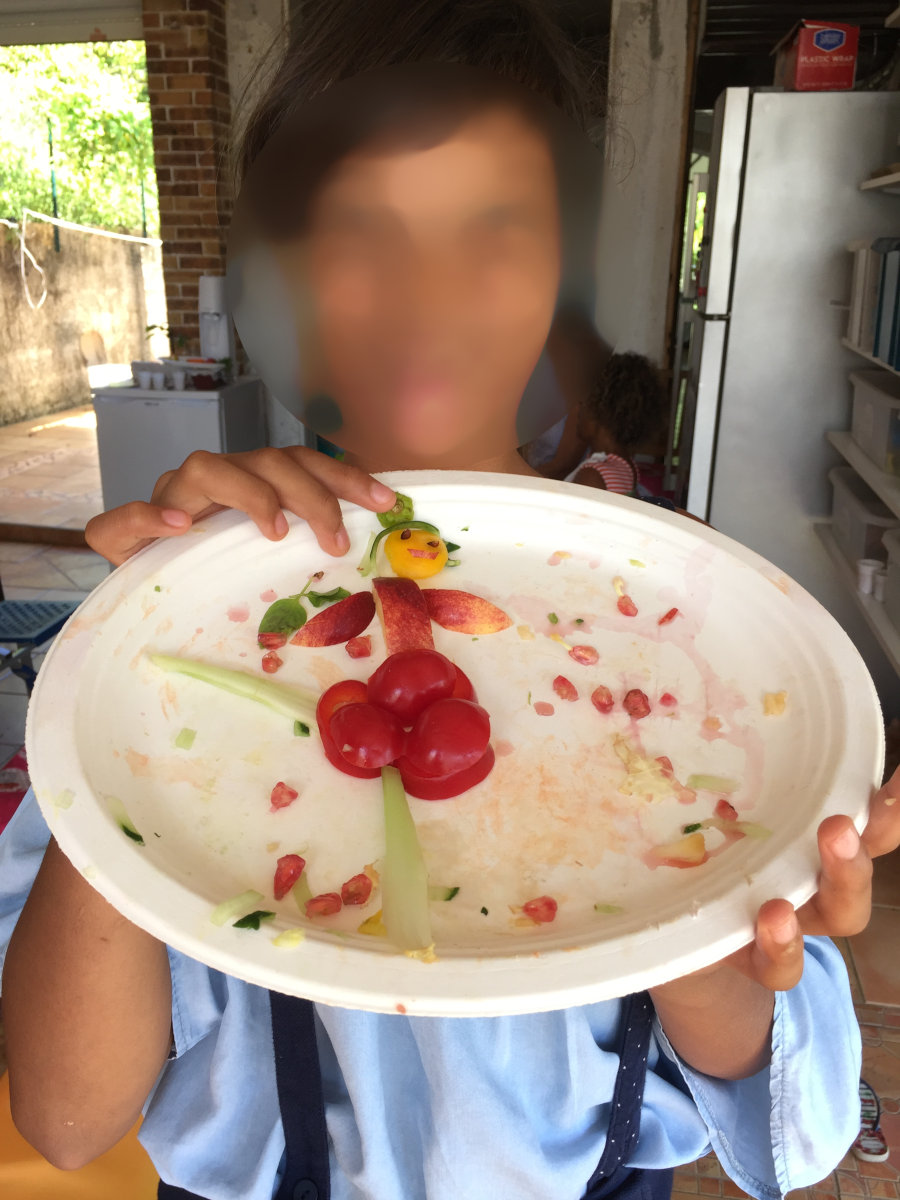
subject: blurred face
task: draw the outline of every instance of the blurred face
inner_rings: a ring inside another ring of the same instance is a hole
[[[302,253],[311,296],[313,354],[302,355],[316,377],[304,381],[304,390],[325,389],[340,406],[344,424],[333,438],[374,468],[465,467],[515,452],[515,415],[524,389],[541,353],[552,321],[560,278],[559,212],[553,159],[546,138],[513,110],[496,109],[461,124],[444,142],[427,149],[367,149],[344,158],[316,197]]]

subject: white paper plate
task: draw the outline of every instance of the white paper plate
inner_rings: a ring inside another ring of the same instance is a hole
[[[295,738],[290,720],[195,681],[161,674],[146,658],[147,650],[179,654],[258,672],[257,624],[271,597],[299,591],[312,571],[327,570],[321,587],[366,587],[354,569],[376,518],[350,506],[345,515],[354,548],[344,560],[329,559],[298,520],[282,543],[270,543],[238,513],[219,514],[180,539],[155,544],[113,573],[82,605],[45,659],[29,710],[28,759],[41,809],[64,852],[102,894],[133,922],[190,956],[255,984],[340,1006],[425,1015],[493,1015],[555,1008],[608,998],[664,981],[718,960],[750,939],[758,906],[776,895],[799,904],[813,894],[818,866],[816,827],[830,813],[848,813],[861,830],[883,759],[882,723],[875,690],[860,657],[838,625],[813,598],[760,557],[697,523],[631,500],[566,484],[479,474],[401,473],[388,481],[414,497],[417,514],[461,546],[461,565],[425,585],[469,589],[508,610],[513,627],[479,639],[434,627],[435,644],[469,674],[491,718],[498,765],[485,783],[455,800],[411,803],[433,882],[461,888],[453,902],[432,904],[438,961],[428,964],[397,954],[386,941],[354,932],[379,901],[312,923],[302,920],[291,896],[275,904],[270,884],[278,855],[304,852],[313,892],[331,891],[384,853],[380,784],[347,778],[326,763],[317,738]],[[643,858],[650,845],[678,837],[682,824],[710,816],[716,797],[702,792],[694,805],[636,800],[618,792],[626,774],[612,747],[613,734],[639,737],[647,754],[670,756],[678,779],[710,771],[742,782],[732,801],[742,816],[772,829],[769,839],[745,838],[697,868],[648,867]],[[366,678],[384,656],[383,638],[375,622],[372,659],[351,660],[342,645],[318,651],[288,645],[277,681],[321,689],[342,677]],[[257,931],[214,926],[208,918],[215,904],[250,887],[262,892],[277,918]],[[607,717],[594,710],[589,695],[602,682],[617,696],[640,686],[655,704],[651,716],[634,723],[620,707]],[[512,908],[545,893],[559,901],[555,923],[523,928]],[[124,837],[112,815],[109,797],[120,799],[146,842],[143,848]],[[597,666],[576,664],[553,635],[598,648]],[[271,813],[268,794],[279,779],[302,792],[291,807]],[[613,577],[622,576],[640,614],[627,619],[616,608]],[[580,700],[563,703],[551,687],[558,673],[577,684]],[[784,690],[788,702],[783,716],[764,716],[764,695]],[[306,929],[305,940],[287,950],[272,939],[292,926]],[[189,752],[174,747],[181,728],[197,730]],[[683,615],[661,628],[657,618],[675,605]],[[679,699],[673,710],[655,703],[665,690]],[[554,716],[537,715],[540,701],[554,704]],[[620,906],[621,913],[596,912],[595,903]]]

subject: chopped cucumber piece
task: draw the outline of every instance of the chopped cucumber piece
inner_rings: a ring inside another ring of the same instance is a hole
[[[306,870],[304,870],[295,884],[291,887],[291,892],[301,913],[306,916],[306,904],[313,896],[309,883]]]
[[[312,692],[274,683],[250,674],[215,666],[194,660],[166,655],[150,654],[150,661],[161,670],[172,673],[183,674],[247,699],[263,704],[284,715],[310,723],[314,722],[318,696]]]
[[[486,907],[482,906],[481,910],[481,914],[487,916],[488,914],[488,910]]]
[[[390,528],[404,521],[411,521],[414,517],[414,507],[412,499],[408,496],[398,492],[393,507],[386,512],[375,514],[382,528]]]
[[[256,910],[233,922],[234,928],[245,928],[258,930],[260,926],[260,922],[273,919],[275,915],[274,912],[266,910]]]
[[[131,820],[121,800],[113,796],[107,796],[107,803],[110,813],[118,826],[124,834],[139,845],[145,845],[145,841]]]
[[[554,611],[548,614],[547,618],[549,622],[554,625],[558,624],[559,620],[558,616]]]
[[[175,746],[180,749],[187,750],[191,749],[196,736],[196,731],[189,728],[183,728],[178,734],[175,739]]]
[[[683,825],[682,834],[689,834],[697,831],[703,828],[703,823],[699,822]]]
[[[739,789],[738,781],[724,777],[708,774],[691,774],[686,781],[686,787],[695,790],[705,790],[719,793],[730,794]]]
[[[254,889],[250,889],[238,895],[224,901],[214,908],[210,916],[211,923],[218,926],[224,926],[232,917],[236,918],[253,911],[259,902],[263,900],[263,895]]]
[[[458,886],[454,887],[449,887],[434,885],[429,885],[428,892],[428,898],[432,901],[450,901],[457,895],[460,890]]]
[[[295,720],[294,725],[294,736],[305,737],[310,737],[310,725],[300,720]]]
[[[428,904],[428,883],[425,863],[399,770],[391,766],[384,766],[382,772],[386,850],[381,878],[384,922],[388,937],[401,951],[428,954],[433,945]]]

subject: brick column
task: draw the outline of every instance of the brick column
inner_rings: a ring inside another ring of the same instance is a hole
[[[225,11],[226,0],[143,0],[143,20],[159,201],[163,268],[171,338],[185,337],[187,353],[199,352],[198,279],[201,274],[225,273],[225,234],[232,205],[224,162],[231,117],[229,95]]]

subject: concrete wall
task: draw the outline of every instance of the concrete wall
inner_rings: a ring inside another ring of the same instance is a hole
[[[144,326],[158,320],[151,301],[149,317],[144,281],[145,271],[158,298],[162,291],[158,249],[75,231],[60,230],[60,253],[54,251],[52,228],[34,223],[27,228],[27,246],[45,273],[48,295],[38,310],[31,310],[24,295],[19,266],[19,236],[0,226],[0,424],[6,424],[90,402],[86,364],[82,355],[81,336],[94,330],[101,336],[108,362],[127,362],[147,356]],[[31,296],[36,303],[41,293],[41,279],[25,260]]]
[[[694,70],[699,0],[613,0],[611,14],[607,175],[598,243],[598,327],[618,351],[630,350],[647,355],[660,365],[668,365],[671,301],[681,239],[681,216],[684,204],[686,141]]]

